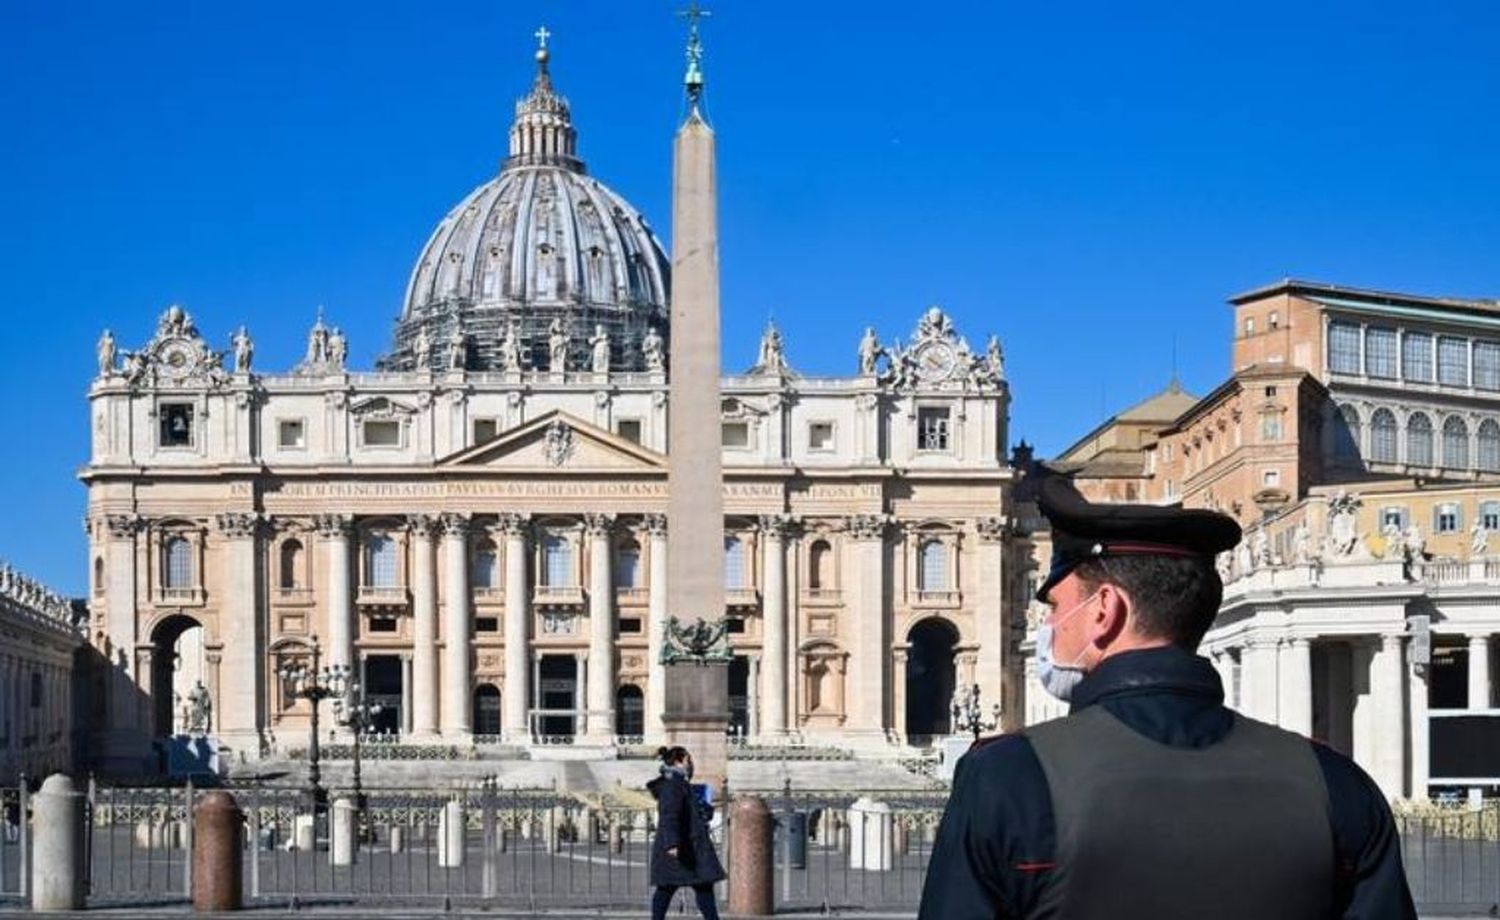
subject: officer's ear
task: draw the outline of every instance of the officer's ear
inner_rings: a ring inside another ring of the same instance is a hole
[[[1093,642],[1100,647],[1106,647],[1116,641],[1130,626],[1130,613],[1133,608],[1133,603],[1126,592],[1119,586],[1112,583],[1103,583],[1099,590],[1099,607],[1093,618]]]

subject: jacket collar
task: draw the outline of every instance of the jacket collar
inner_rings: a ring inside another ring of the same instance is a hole
[[[1224,696],[1222,682],[1217,671],[1207,659],[1177,647],[1173,646],[1124,652],[1107,658],[1084,678],[1073,691],[1070,711],[1076,712],[1109,697],[1140,693],[1167,693],[1200,696],[1222,704]]]

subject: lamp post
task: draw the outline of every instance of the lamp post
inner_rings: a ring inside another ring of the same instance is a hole
[[[353,784],[355,804],[360,823],[361,837],[365,832],[365,821],[367,810],[367,799],[362,787],[361,762],[361,738],[373,725],[374,717],[382,712],[383,706],[366,702],[363,683],[359,676],[348,674],[346,668],[342,694],[334,699],[333,706],[336,721],[350,729],[353,736]]]
[[[952,707],[955,730],[971,731],[976,741],[980,738],[982,732],[993,730],[1000,725],[1001,706],[998,702],[991,706],[991,718],[987,720],[980,705],[980,686],[976,682],[966,691],[961,691],[954,701]]]
[[[316,635],[312,637],[311,663],[296,661],[283,665],[277,673],[285,683],[289,697],[309,700],[311,706],[308,786],[304,793],[315,815],[326,809],[327,793],[321,784],[319,733],[319,704],[325,699],[341,696],[348,677],[348,667],[340,665],[319,668],[321,651]]]

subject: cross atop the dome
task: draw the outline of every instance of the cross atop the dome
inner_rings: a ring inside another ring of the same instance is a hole
[[[534,34],[539,43],[539,50],[547,50],[547,41],[553,35],[543,24]]]

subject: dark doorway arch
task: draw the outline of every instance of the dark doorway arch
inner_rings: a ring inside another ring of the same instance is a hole
[[[183,699],[174,699],[174,690],[177,697],[185,698],[192,686],[173,686],[184,682],[177,678],[184,636],[197,629],[199,641],[189,644],[198,649],[202,648],[202,624],[193,617],[182,614],[174,614],[163,619],[154,628],[151,636],[152,648],[150,681],[153,717],[153,735],[158,738],[171,736],[180,720],[175,718],[177,709],[183,704]],[[216,707],[218,700],[211,700]]]
[[[955,650],[959,637],[956,628],[944,619],[930,618],[917,623],[908,634],[909,649],[906,666],[906,735],[914,743],[926,743],[935,737],[952,733],[952,717],[950,708],[955,686]]]
[[[473,705],[472,720],[473,730],[476,735],[496,736],[501,734],[501,692],[494,684],[484,683],[476,687],[473,694]]]
[[[643,694],[641,688],[633,684],[623,684],[616,691],[616,730],[619,735],[629,737],[643,737],[645,723]]]

